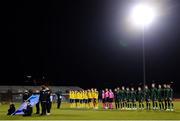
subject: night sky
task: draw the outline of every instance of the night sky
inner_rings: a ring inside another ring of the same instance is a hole
[[[45,80],[49,82],[53,85],[78,85],[82,87],[98,87],[102,85],[109,86],[109,85],[114,86],[122,84],[133,85],[138,85],[142,80],[142,41],[141,30],[132,26],[127,19],[131,9],[131,8],[141,0],[61,0],[48,2],[42,1],[13,1],[5,3],[3,13],[5,16],[2,18],[5,20],[4,25],[6,26],[3,43],[1,43],[2,49],[1,60],[3,60],[1,68],[2,72],[1,80],[1,84],[15,85],[26,84],[25,75],[32,75],[35,79],[45,76]],[[175,85],[179,85],[180,75],[180,4],[180,0],[156,0],[156,2],[152,1],[153,3],[159,6],[158,16],[150,26],[145,31],[146,74],[147,74],[147,83],[156,82],[161,83],[173,81]]]

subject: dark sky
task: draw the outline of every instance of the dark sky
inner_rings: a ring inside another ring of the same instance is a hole
[[[115,85],[121,82],[132,83],[137,84],[142,81],[142,41],[141,30],[128,25],[127,20],[130,9],[139,0],[61,0],[48,2],[42,1],[13,1],[5,3],[5,7],[3,11],[4,15],[6,29],[5,32],[4,44],[1,45],[3,49],[2,60],[3,60],[1,69],[3,70],[1,84],[24,84],[24,74],[30,74],[37,78],[45,75],[47,80],[51,81],[53,84],[64,85],[70,84],[68,85],[93,86],[98,86],[103,83],[110,83]],[[146,29],[145,35],[147,78],[148,82],[152,82],[154,80],[160,82],[162,79],[162,82],[174,81],[176,85],[180,84],[180,31],[180,0],[156,0],[155,4],[159,5],[161,10],[158,16],[151,26]]]

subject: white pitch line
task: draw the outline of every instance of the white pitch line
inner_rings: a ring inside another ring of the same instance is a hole
[[[6,121],[180,121],[180,120],[90,120],[86,119],[88,120],[3,120]]]

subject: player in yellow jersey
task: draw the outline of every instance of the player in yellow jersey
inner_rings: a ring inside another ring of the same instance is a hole
[[[72,108],[75,108],[75,91],[71,91],[71,96],[72,104]]]
[[[85,89],[83,97],[84,101],[83,100],[84,104],[84,107],[87,108],[88,108],[88,91],[86,90]]]
[[[69,93],[70,106],[70,108],[74,108],[75,106],[75,92],[72,90],[70,90]]]
[[[92,97],[93,99],[92,95],[91,90],[88,89],[88,93],[87,91],[88,97],[88,108],[92,108],[93,106]]]
[[[76,107],[79,108],[80,108],[80,91],[77,91],[76,94]]]
[[[94,91],[94,97],[95,101],[94,99],[94,105],[95,109],[98,109],[98,99],[99,93],[96,88]]]
[[[77,103],[80,101],[77,99],[77,90],[75,90],[74,93],[75,105],[74,107],[77,107]]]
[[[92,99],[91,103],[92,101],[91,108],[94,108],[94,90],[95,89],[91,88],[91,93]]]
[[[79,96],[80,108],[83,108],[83,91],[79,91]]]
[[[85,108],[85,90],[82,90],[82,107]]]
[[[92,96],[93,108],[95,108],[95,100],[96,102],[95,97],[95,91],[92,87],[91,92]]]

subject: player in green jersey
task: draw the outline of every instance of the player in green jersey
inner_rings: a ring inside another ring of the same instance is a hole
[[[164,106],[164,110],[168,109],[167,108],[168,102],[167,104],[168,100],[167,102],[168,96],[167,98],[168,94],[167,96],[167,89],[168,91],[167,86],[165,83],[163,86],[164,87],[163,90],[163,94]]]
[[[169,83],[167,86],[167,95],[168,109],[166,110],[174,111],[173,98],[173,90],[170,85]]]
[[[157,104],[157,88],[155,87],[155,83],[152,84],[151,93],[151,98],[153,106],[153,110],[154,110],[158,109]]]
[[[120,92],[121,94],[122,104],[121,108],[122,106],[122,109],[125,109],[127,106],[126,97],[126,93],[125,88],[126,87],[122,86],[122,90]]]
[[[158,85],[157,95],[158,99],[159,106],[160,110],[164,109],[163,96],[163,90],[161,85]]]
[[[131,99],[130,96],[130,91],[128,87],[126,89],[126,94],[127,106],[127,110],[130,110],[131,107],[130,106]]]
[[[149,110],[150,110],[151,103],[150,102],[151,96],[151,92],[147,85],[145,85],[144,92],[146,104],[146,109]]]
[[[119,109],[119,105],[118,92],[117,88],[116,87],[114,90],[114,100],[116,109]]]
[[[131,103],[132,107],[130,106],[132,110],[135,110],[136,108],[136,92],[132,86],[131,90],[130,94],[131,92]]]
[[[122,102],[121,97],[121,91],[119,87],[117,87],[117,95],[118,103],[120,110],[122,108],[121,105]]]
[[[141,88],[142,87],[138,87],[137,95],[137,99],[139,103],[139,109],[142,109],[140,110],[144,109],[144,103],[143,105],[144,98],[144,94]]]

